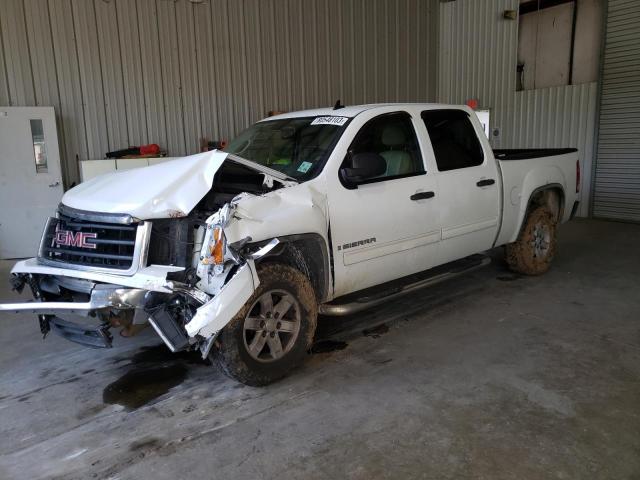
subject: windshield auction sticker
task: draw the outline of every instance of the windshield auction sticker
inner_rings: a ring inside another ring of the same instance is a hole
[[[305,161],[301,163],[301,164],[297,169],[297,171],[303,173],[307,173],[313,164],[311,162]]]
[[[348,117],[328,116],[321,116],[323,117],[318,117],[314,119],[311,123],[311,125],[329,125],[342,126],[348,121]]]

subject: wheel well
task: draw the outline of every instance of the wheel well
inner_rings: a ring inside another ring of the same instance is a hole
[[[329,273],[329,258],[325,241],[320,235],[315,234],[291,235],[277,238],[282,242],[270,253],[261,259],[259,263],[282,263],[297,269],[309,279],[313,287],[318,303],[322,303],[328,299],[330,282]]]
[[[547,186],[540,188],[533,192],[530,198],[525,217],[526,218],[531,211],[540,206],[546,206],[552,213],[558,223],[562,219],[564,208],[564,192],[561,186],[557,186]]]

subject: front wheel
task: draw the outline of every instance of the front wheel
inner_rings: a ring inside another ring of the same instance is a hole
[[[283,377],[292,369],[302,362],[313,340],[317,321],[317,303],[313,289],[307,277],[294,268],[280,264],[268,264],[258,268],[260,285],[245,305],[218,336],[218,348],[211,352],[211,359],[226,375],[247,385],[256,386],[266,385]]]
[[[552,213],[546,208],[542,206],[531,211],[526,218],[525,223],[516,242],[506,245],[506,260],[511,270],[528,275],[539,275],[546,272],[549,268],[556,251],[556,222]]]

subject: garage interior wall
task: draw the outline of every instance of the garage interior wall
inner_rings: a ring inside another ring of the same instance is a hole
[[[457,0],[441,4],[439,14],[438,85],[437,98],[439,102],[461,104],[470,99],[478,99],[480,108],[491,109],[491,127],[499,127],[500,135],[491,139],[494,148],[533,148],[574,147],[580,150],[582,177],[582,198],[578,215],[588,217],[591,179],[594,151],[594,138],[597,98],[597,82],[520,91],[516,91],[516,71],[518,40],[518,21],[503,18],[504,10],[518,10],[519,0]]]
[[[198,3],[187,0],[0,0],[0,106],[55,106],[65,186],[78,181],[78,160],[103,158],[106,152],[134,145],[157,143],[174,157],[198,152],[201,138],[227,139],[272,110],[291,110],[333,105],[338,97],[345,104],[405,101],[434,101],[436,84],[437,0],[204,0]]]
[[[640,2],[636,0],[609,0],[602,74],[602,88],[599,115],[598,146],[593,203],[593,216],[629,221],[640,222]]]

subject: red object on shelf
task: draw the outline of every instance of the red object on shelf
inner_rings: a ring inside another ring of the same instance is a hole
[[[155,144],[147,144],[149,145],[144,145],[139,147],[140,151],[140,155],[155,155],[160,153],[160,149],[159,145]]]

